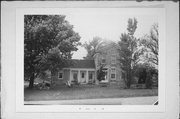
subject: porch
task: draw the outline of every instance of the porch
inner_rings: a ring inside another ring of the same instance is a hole
[[[69,73],[70,77],[69,75],[69,81],[76,84],[94,84],[96,80],[96,74],[95,69],[69,69]]]

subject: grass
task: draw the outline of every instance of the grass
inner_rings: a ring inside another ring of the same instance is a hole
[[[82,99],[88,99],[107,98],[116,98],[127,97],[131,97],[150,96],[157,96],[158,94],[158,90],[156,89],[121,89],[115,86],[102,87],[100,86],[87,86],[83,85],[85,86],[76,86],[71,88],[65,87],[57,87],[53,89],[47,90],[34,90],[36,89],[31,90],[27,88],[24,89],[24,99],[25,101],[29,101],[54,100],[65,100]]]

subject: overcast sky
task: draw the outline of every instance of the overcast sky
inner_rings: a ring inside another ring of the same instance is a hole
[[[66,15],[66,20],[67,20],[74,26],[74,30],[79,33],[81,37],[80,42],[83,43],[86,41],[90,41],[96,36],[110,40],[117,41],[119,40],[121,33],[127,32],[127,24],[128,18],[136,18],[138,22],[137,29],[135,33],[136,38],[142,37],[144,34],[148,34],[153,23],[158,23],[158,17],[154,15],[153,14],[153,10],[151,14],[147,13],[142,9],[142,10],[129,9],[113,8],[77,8],[67,9],[65,8],[61,10],[61,14]],[[74,53],[72,58],[75,59],[82,59],[87,53],[85,49],[81,47],[77,47],[80,49]]]

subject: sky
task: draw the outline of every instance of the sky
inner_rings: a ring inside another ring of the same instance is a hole
[[[65,9],[61,9],[61,14],[66,15],[66,19],[70,24],[74,26],[74,31],[79,33],[80,37],[81,37],[80,42],[83,43],[86,41],[90,41],[96,36],[100,37],[104,39],[111,40],[116,42],[120,40],[120,36],[122,32],[123,33],[127,32],[127,22],[129,18],[136,18],[138,22],[137,27],[135,34],[137,38],[143,37],[144,35],[149,33],[151,27],[154,23],[158,23],[158,16],[155,15],[155,11],[148,10],[148,11],[142,9],[140,10],[131,9],[113,8],[74,8],[68,9],[70,8],[63,8]],[[86,50],[82,47],[78,47],[78,51],[74,52],[72,58],[75,59],[83,59],[86,55],[87,54]]]

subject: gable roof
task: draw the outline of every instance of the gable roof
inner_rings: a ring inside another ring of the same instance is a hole
[[[94,60],[83,60],[75,59],[71,59],[73,60],[68,60],[69,64],[69,65],[65,67],[67,68],[95,68],[95,64]]]

